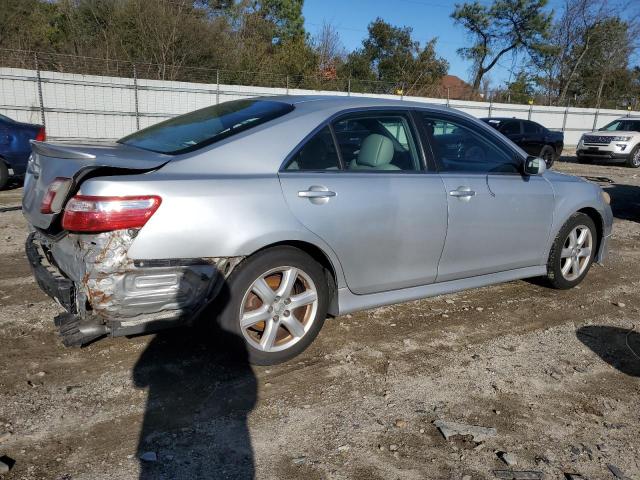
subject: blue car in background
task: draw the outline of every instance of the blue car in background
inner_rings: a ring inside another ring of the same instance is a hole
[[[0,114],[0,190],[6,187],[10,177],[11,172],[16,176],[24,176],[28,159],[31,153],[31,147],[30,140],[35,140],[42,141],[46,140],[45,128],[39,125],[18,122]]]

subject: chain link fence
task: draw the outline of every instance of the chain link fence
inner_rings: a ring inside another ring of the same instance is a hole
[[[463,110],[476,116],[507,116],[536,120],[551,129],[565,131],[567,145],[576,144],[580,132],[589,131],[630,111],[575,108],[570,105],[561,107],[545,106],[551,100],[543,97],[528,99],[522,94],[506,91],[491,91],[484,95],[473,94],[468,86],[460,85],[449,87],[339,78],[321,75],[307,76],[292,76],[263,72],[235,71],[175,65],[130,62],[120,60],[0,49],[0,112],[19,121],[44,124],[51,139],[112,140],[172,116],[221,102],[248,97],[293,94],[367,95],[443,104]]]

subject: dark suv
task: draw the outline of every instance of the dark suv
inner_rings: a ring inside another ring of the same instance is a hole
[[[537,123],[529,120],[524,120],[513,118],[482,118],[481,120],[495,128],[519,146],[529,154],[543,158],[549,169],[560,156],[562,152],[564,144],[564,133],[552,131]]]

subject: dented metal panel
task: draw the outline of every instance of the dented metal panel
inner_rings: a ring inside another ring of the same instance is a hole
[[[76,290],[76,311],[83,320],[93,319],[108,324],[125,327],[161,319],[173,319],[186,318],[198,311],[204,304],[211,300],[217,283],[223,281],[243,257],[225,257],[152,261],[136,262],[128,256],[128,251],[138,232],[132,229],[93,234],[69,234],[55,241],[39,234],[36,239],[46,247],[58,268],[74,282]]]

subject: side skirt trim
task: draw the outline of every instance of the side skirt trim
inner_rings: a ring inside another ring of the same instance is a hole
[[[339,316],[356,311],[415,300],[475,288],[521,279],[546,275],[547,267],[544,265],[540,266],[528,267],[462,279],[397,290],[364,295],[356,295],[347,288],[340,288],[338,292]]]

